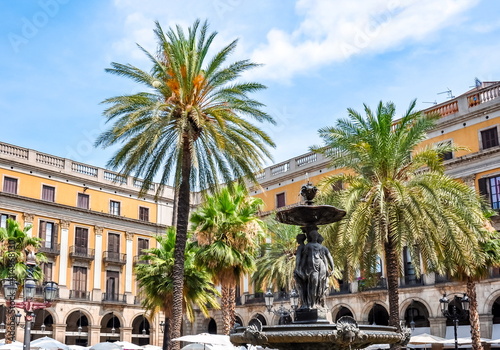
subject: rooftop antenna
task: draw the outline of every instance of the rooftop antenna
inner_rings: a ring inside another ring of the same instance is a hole
[[[476,76],[475,78],[475,82],[473,86],[468,86],[470,87],[481,88],[482,84],[482,80],[481,82]]]
[[[436,105],[437,103],[437,101],[435,100],[430,102],[426,101],[422,101],[422,103],[432,104]]]
[[[438,93],[436,94],[442,94],[447,93],[448,97],[447,95],[447,98],[452,99],[456,97],[454,95],[453,97],[452,90],[448,88],[447,88],[448,90]]]

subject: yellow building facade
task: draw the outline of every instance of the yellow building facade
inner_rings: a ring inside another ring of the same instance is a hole
[[[142,250],[155,244],[154,235],[162,233],[172,224],[175,210],[174,190],[167,187],[159,201],[154,198],[156,183],[145,196],[138,197],[141,180],[120,176],[115,172],[18,146],[0,143],[0,224],[4,226],[7,218],[12,217],[25,226],[31,224],[30,234],[44,239],[42,249],[49,261],[43,266],[46,280],[53,280],[60,285],[59,299],[48,309],[38,310],[32,333],[34,338],[48,335],[68,344],[88,345],[108,340],[130,341],[139,344],[161,344],[163,338],[159,325],[163,315],[150,319],[141,307],[133,269]],[[425,110],[426,113],[437,112],[443,117],[422,145],[449,141],[468,149],[445,156],[446,172],[474,187],[488,198],[495,209],[500,209],[500,148],[499,141],[500,109],[500,82],[486,83],[458,97]],[[263,215],[300,203],[300,187],[309,181],[315,185],[325,176],[346,170],[329,168],[328,161],[322,155],[308,153],[266,168],[258,177],[259,185],[250,187],[250,194],[263,199],[265,203]],[[409,256],[402,256],[405,266],[400,293],[401,319],[415,318],[418,331],[448,337],[451,326],[440,313],[439,300],[443,293],[465,292],[465,285],[431,273],[416,278]],[[361,323],[378,323],[387,318],[388,302],[384,275],[385,267],[380,265],[380,282],[375,288],[365,289],[361,281],[342,281],[340,290],[332,290],[326,301],[333,320],[349,314]],[[490,276],[477,286],[483,338],[500,337],[500,271],[492,268]],[[277,324],[278,316],[265,312],[263,292],[255,288],[248,275],[242,279],[238,289],[237,322],[245,326],[256,318],[265,324]],[[208,319],[198,314],[194,324],[184,323],[183,334],[221,331],[221,311],[214,310]],[[193,193],[193,206],[200,202],[199,193]],[[493,225],[500,230],[500,221],[495,216]],[[0,319],[5,319],[5,309],[1,308]],[[467,332],[467,326],[460,326],[460,332]],[[18,339],[22,339],[22,330],[18,330]]]

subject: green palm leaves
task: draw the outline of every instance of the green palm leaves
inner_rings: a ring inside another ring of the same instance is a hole
[[[175,229],[169,228],[165,236],[156,236],[157,247],[144,250],[141,260],[148,263],[138,264],[135,270],[143,299],[142,306],[154,315],[159,311],[163,311],[168,319],[171,317],[171,308],[173,288],[172,273],[174,263]],[[203,266],[196,264],[195,257],[199,250],[193,243],[187,245],[185,253],[184,295],[183,296],[187,316],[191,323],[194,319],[194,304],[207,317],[209,308],[218,308],[218,304],[216,298],[219,294],[211,282],[211,276]]]
[[[189,178],[193,189],[213,186],[221,180],[227,182],[246,175],[252,178],[263,160],[270,155],[265,147],[274,145],[270,138],[261,130],[252,124],[250,120],[262,121],[274,123],[273,119],[262,110],[263,105],[250,97],[251,93],[264,89],[262,84],[250,82],[236,82],[242,73],[257,65],[246,60],[229,64],[225,63],[235,49],[237,41],[232,42],[209,59],[207,55],[216,33],[207,34],[208,24],[196,21],[186,34],[180,27],[164,32],[158,22],[154,31],[158,42],[158,53],[152,54],[140,47],[153,64],[149,73],[129,64],[112,63],[112,68],[106,69],[109,73],[131,79],[143,85],[147,91],[129,95],[123,95],[106,99],[102,102],[110,106],[103,113],[113,125],[97,139],[96,144],[105,147],[120,143],[120,148],[107,164],[127,174],[132,173],[145,179],[143,190],[147,190],[151,181],[159,174],[161,186],[171,179],[180,184],[182,173],[181,165],[184,157],[189,156],[192,172]]]
[[[485,220],[479,199],[473,189],[445,175],[440,156],[453,148],[449,144],[436,147],[418,147],[433,127],[438,116],[424,114],[414,111],[415,100],[400,120],[395,120],[395,104],[380,102],[374,112],[365,105],[365,117],[350,108],[347,119],[340,119],[334,127],[324,128],[319,131],[327,147],[312,147],[317,151],[330,156],[332,165],[348,169],[348,173],[330,177],[321,184],[324,201],[340,207],[348,212],[342,221],[331,227],[325,243],[331,247],[334,256],[344,256],[353,266],[361,266],[361,270],[370,271],[374,265],[378,256],[383,257],[386,267],[389,292],[390,320],[391,325],[399,325],[398,293],[399,277],[402,270],[402,250],[407,247],[414,262],[422,261],[425,268],[440,272],[451,269],[471,270],[485,260],[478,246],[487,236],[484,226]],[[346,186],[344,191],[335,191],[331,185],[340,181]],[[414,263],[415,268],[420,268],[420,263]]]
[[[228,334],[234,323],[235,296],[236,286],[243,274],[254,272],[255,266],[255,257],[263,236],[263,223],[256,216],[263,203],[260,199],[249,197],[244,187],[240,185],[236,185],[223,188],[212,195],[206,195],[203,205],[191,215],[192,230],[201,249],[197,255],[197,260],[213,274],[214,281],[221,284],[222,290],[222,305],[223,323],[224,333]]]

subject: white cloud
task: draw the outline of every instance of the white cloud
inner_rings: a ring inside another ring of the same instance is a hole
[[[269,79],[290,79],[293,75],[336,62],[343,61],[354,55],[359,54],[386,51],[402,45],[407,41],[419,41],[427,38],[432,34],[451,24],[456,24],[465,11],[476,4],[478,0],[444,0],[440,1],[430,0],[365,0],[351,1],[311,0],[299,0],[296,5],[296,12],[304,18],[295,31],[290,33],[274,28],[268,32],[266,43],[255,50],[252,55],[253,61],[265,64],[265,68],[260,70],[260,74]]]

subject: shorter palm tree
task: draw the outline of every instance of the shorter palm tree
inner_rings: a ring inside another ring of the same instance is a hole
[[[224,334],[228,334],[234,324],[236,286],[243,275],[253,272],[255,268],[255,257],[258,250],[263,233],[263,222],[256,216],[263,203],[261,199],[250,197],[244,187],[240,185],[235,185],[224,188],[212,195],[207,195],[201,207],[191,215],[192,230],[194,231],[196,239],[201,248],[197,256],[199,263],[207,268],[212,273],[215,283],[221,284],[221,304]]]
[[[257,259],[256,264],[257,268],[255,272],[252,276],[255,285],[263,289],[273,286],[279,289],[291,290],[295,288],[294,273],[296,257],[297,243],[296,239],[297,235],[302,233],[298,226],[288,225],[282,224],[273,219],[266,221],[267,233],[270,242],[263,245],[263,254]]]
[[[173,283],[172,274],[174,262],[175,236],[175,228],[169,228],[164,236],[156,236],[157,247],[143,250],[141,260],[149,263],[138,264],[135,270],[140,289],[140,294],[143,298],[142,305],[153,316],[162,310],[165,315],[165,328],[164,349],[171,338],[168,327],[172,314]],[[217,298],[220,294],[211,282],[211,276],[204,267],[197,264],[195,258],[199,248],[192,242],[187,244],[185,252],[183,307],[190,322],[194,322],[194,305],[208,318],[209,309],[219,309]]]
[[[27,225],[22,229],[17,221],[9,218],[6,222],[6,227],[0,228],[0,252],[2,257],[0,267],[0,279],[13,278],[18,282],[18,290],[15,297],[20,296],[23,286],[23,282],[28,274],[27,267],[25,263],[27,254],[31,251],[35,251],[41,247],[41,238],[29,236],[29,231],[32,225]],[[38,264],[47,261],[44,253],[37,253],[35,256],[38,263],[30,273],[35,280],[41,281],[43,278],[43,272]],[[15,330],[11,329],[12,322],[7,322],[6,337],[6,343],[10,343],[14,340]],[[15,316],[15,309],[11,308],[7,308],[6,320],[14,320]]]

